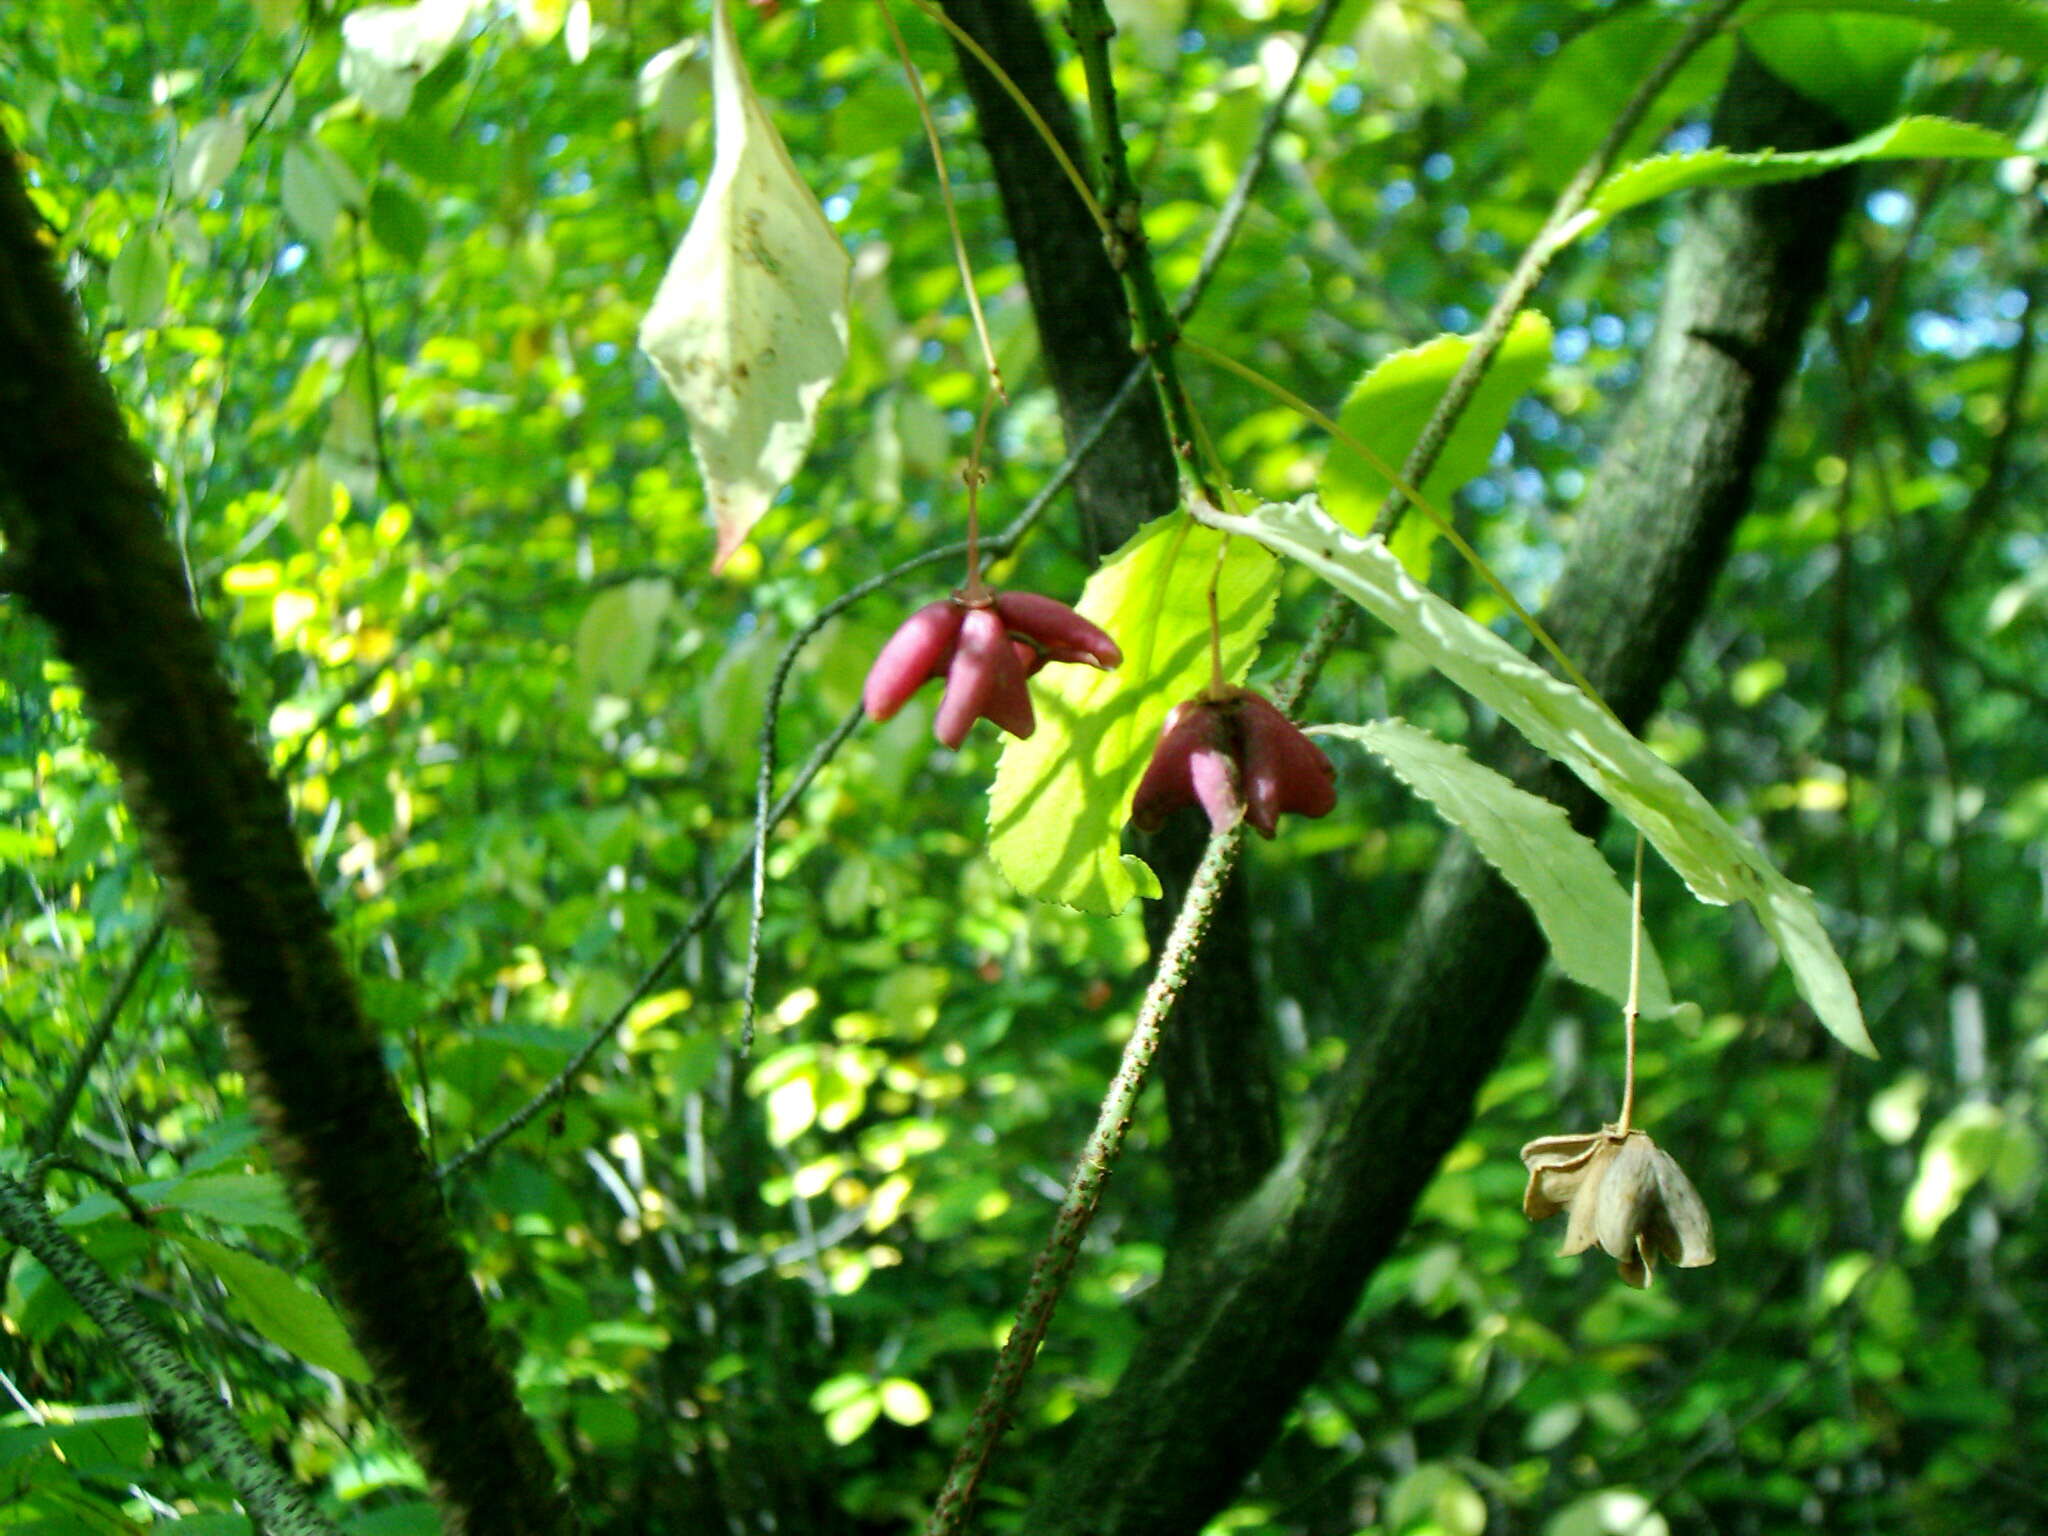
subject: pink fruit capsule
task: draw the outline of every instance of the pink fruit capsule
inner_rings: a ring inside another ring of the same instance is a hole
[[[1004,592],[994,595],[994,605],[1009,631],[1035,641],[1047,660],[1082,663],[1110,670],[1118,666],[1122,659],[1120,649],[1107,633],[1064,603],[1032,592]]]
[[[1218,697],[1197,696],[1172,710],[1133,802],[1132,822],[1142,830],[1156,830],[1172,812],[1187,804],[1200,804],[1215,831],[1225,830],[1243,816],[1264,838],[1273,838],[1280,813],[1289,812],[1320,818],[1335,806],[1335,772],[1326,755],[1267,700],[1250,690],[1238,689]]]
[[[863,705],[869,717],[878,722],[891,719],[928,679],[944,673],[952,659],[966,610],[950,598],[921,607],[900,625],[873,662],[863,688]]]
[[[1322,750],[1261,695],[1247,691],[1238,698],[1238,724],[1241,735],[1247,818],[1268,840],[1274,836],[1279,815],[1288,811],[1317,819],[1335,807],[1335,768]]]
[[[958,749],[975,720],[985,716],[1016,736],[1029,737],[1036,725],[1022,669],[999,615],[989,606],[966,610],[948,673],[945,692],[934,720],[935,735],[946,747]]]
[[[1132,822],[1143,831],[1156,831],[1171,813],[1187,804],[1200,803],[1216,827],[1229,825],[1238,813],[1235,764],[1230,742],[1229,722],[1223,712],[1211,702],[1198,698],[1177,705],[1166,718],[1160,739],[1133,800]]]

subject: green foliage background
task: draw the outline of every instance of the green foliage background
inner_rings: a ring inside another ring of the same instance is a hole
[[[802,477],[721,578],[679,420],[632,339],[710,159],[701,49],[648,79],[649,59],[704,32],[691,0],[489,4],[396,116],[373,117],[342,87],[339,18],[324,5],[16,0],[0,18],[0,109],[135,432],[155,457],[197,601],[222,638],[249,721],[285,770],[301,835],[406,1093],[440,1157],[520,1105],[634,986],[747,838],[763,690],[784,638],[834,595],[960,527],[958,478],[980,377],[921,132],[872,8],[818,3],[741,21],[758,86],[859,263],[852,355]],[[1612,1115],[1620,1027],[1597,996],[1554,980],[1266,1470],[1217,1528],[1251,1532],[1622,1531],[1719,1530],[2038,1530],[2048,1295],[2038,1214],[2048,966],[2039,956],[2048,800],[2039,384],[2039,199],[2030,166],[1874,167],[1753,517],[1653,742],[1824,901],[1885,1059],[1854,1061],[1815,1030],[1752,921],[1652,884],[1648,918],[1684,1010],[1647,1034],[1643,1117],[1708,1196],[1722,1260],[1633,1294],[1521,1219],[1519,1143]],[[1136,911],[1105,921],[1018,900],[980,845],[992,743],[934,752],[923,703],[853,739],[772,838],[763,1029],[752,1059],[735,1055],[745,908],[729,903],[554,1117],[451,1185],[450,1198],[529,1403],[593,1525],[628,1531],[810,1508],[816,1529],[901,1529],[920,1517],[965,1422],[1146,978]],[[1199,335],[1331,408],[1379,357],[1474,323],[1605,119],[1672,17],[1539,0],[1354,5],[1316,64]],[[231,1396],[254,1433],[363,1532],[425,1530],[412,1466],[337,1352],[299,1281],[319,1282],[262,1157],[240,1084],[172,940],[146,968],[76,1118],[70,1149],[139,1189],[151,1229],[72,1173],[52,1176],[67,1225]],[[112,779],[43,633],[9,608],[0,646],[1,1161],[20,1150],[161,903]],[[37,1264],[17,1255],[3,1309],[0,1530],[246,1530],[208,1471],[150,1436],[130,1385]],[[1254,920],[1297,1118],[1346,1049],[1441,827],[1387,775],[1348,761],[1338,813],[1254,851]],[[1674,205],[1652,203],[1590,237],[1537,298],[1556,330],[1551,366],[1457,506],[1468,535],[1528,601],[1539,597],[1650,326]],[[1163,283],[1184,284],[1263,107],[1268,38],[1301,4],[1129,2],[1123,61]],[[1169,1232],[1159,1118],[1142,1120],[993,1477],[987,1521],[1001,1529],[1128,1354]],[[914,23],[1015,403],[999,417],[986,505],[1001,518],[1059,461],[1059,426],[971,120],[934,31]],[[2021,132],[2037,117],[2038,6],[1952,4],[1954,36],[1914,22],[1900,105]],[[1198,406],[1240,483],[1279,499],[1315,484],[1323,442],[1234,379],[1194,370]],[[938,580],[856,608],[804,653],[781,729],[792,762],[847,712],[879,640]],[[1460,739],[1475,725],[1460,697],[1375,638],[1333,667],[1317,718],[1404,716]],[[1032,587],[1073,595],[1086,577],[1078,532],[1056,511],[1011,568]],[[1725,50],[1680,76],[1641,149],[1693,147]],[[1277,674],[1309,619],[1310,579],[1289,570],[1258,682]],[[1437,588],[1491,622],[1498,605],[1441,556]],[[2003,54],[1971,27],[2010,12]],[[211,1242],[268,1265],[213,1266]],[[229,116],[247,147],[217,165]]]

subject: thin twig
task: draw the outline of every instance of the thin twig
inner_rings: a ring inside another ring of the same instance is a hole
[[[630,134],[636,178],[640,187],[642,207],[657,249],[665,262],[674,249],[675,239],[663,214],[661,193],[654,173],[646,131],[646,114],[641,102],[638,77],[634,65],[634,0],[623,0],[620,23],[626,44],[623,54],[623,70],[632,108],[630,116]]]
[[[406,503],[413,511],[413,520],[423,533],[432,533],[429,523],[420,514],[393,469],[382,419],[383,403],[380,362],[366,280],[363,241],[363,215],[351,209],[348,220],[352,251],[352,282],[364,359],[370,430],[375,472],[382,490],[394,500]]]
[[[1150,255],[1143,222],[1142,203],[1126,154],[1108,44],[1116,30],[1103,0],[1071,0],[1067,22],[1082,63],[1102,171],[1101,202],[1110,219],[1106,238],[1111,264],[1124,282],[1135,348],[1150,361],[1166,413],[1174,450],[1206,498],[1216,499],[1195,451],[1198,439],[1192,408],[1179,377],[1174,345],[1178,328],[1167,309]]]
[[[963,292],[982,349],[995,396],[1008,400],[995,350],[979,298],[960,223],[941,141],[914,61],[886,0],[876,0],[901,62],[933,158],[934,170],[963,286]]]
[[[1639,829],[1635,840],[1634,871],[1632,895],[1628,992],[1624,1012],[1625,1036],[1625,1072],[1622,1104],[1616,1130],[1625,1136],[1631,1127],[1636,1095],[1636,1062],[1637,1030],[1640,1008],[1640,987],[1643,932],[1642,905],[1645,838]]]
[[[737,884],[751,863],[752,850],[739,854],[721,873],[690,918],[627,997],[602,1024],[592,1031],[570,1060],[544,1088],[490,1132],[440,1164],[435,1177],[444,1181],[483,1159],[567,1093],[575,1080],[631,1013],[678,960],[687,944],[709,924],[720,902]],[[769,821],[777,820],[793,806],[858,725],[863,715],[857,705],[817,747],[780,801],[767,812]]]
[[[55,1151],[87,1083],[90,1074],[110,1040],[119,1017],[166,932],[167,918],[161,914],[157,915],[125,970],[113,985],[45,1113],[27,1139],[26,1147],[31,1159],[44,1159]],[[40,1193],[40,1180],[31,1172],[30,1189]]]
[[[990,1457],[1002,1435],[1078,1255],[1084,1235],[1099,1205],[1103,1186],[1120,1151],[1159,1040],[1162,1025],[1187,979],[1244,837],[1241,823],[1211,836],[1142,1001],[1120,1063],[1071,1178],[1048,1241],[1038,1255],[1022,1302],[927,1524],[927,1536],[953,1536],[965,1520]]]
[[[1323,0],[1303,31],[1292,70],[1266,109],[1250,151],[1210,233],[1193,278],[1174,309],[1176,325],[1184,325],[1203,298],[1249,210],[1253,191],[1269,160],[1278,133],[1311,56],[1316,52],[1335,14],[1345,0]]]
[[[63,1170],[85,1179],[101,1188],[122,1208],[136,1225],[147,1228],[154,1224],[149,1212],[129,1187],[108,1172],[82,1159],[63,1154],[51,1153],[38,1158],[30,1164],[23,1183],[39,1193],[52,1170]]]

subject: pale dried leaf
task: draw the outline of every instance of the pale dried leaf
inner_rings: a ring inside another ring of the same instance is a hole
[[[714,570],[733,552],[800,464],[811,442],[819,403],[842,365],[847,347],[849,257],[790,158],[747,78],[724,0],[715,5],[711,55],[716,147],[713,170],[691,222],[640,330],[640,343],[685,411],[718,534]]]

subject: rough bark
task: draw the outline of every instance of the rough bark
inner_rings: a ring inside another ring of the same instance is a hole
[[[1273,1044],[1252,962],[1244,876],[1233,873],[1217,921],[1158,1057],[1171,1131],[1166,1156],[1174,1190],[1178,1231],[1191,1234],[1229,1202],[1245,1194],[1271,1169],[1281,1144]],[[1124,290],[1087,210],[1030,122],[978,61],[957,49],[1032,302],[1048,374],[1070,437],[1104,410],[1134,362]],[[1156,391],[1146,388],[1080,468],[1076,481],[1084,541],[1093,557],[1115,550],[1141,524],[1178,506],[1178,472]],[[1053,51],[1026,0],[946,0],[947,13],[978,40],[1032,102],[1085,176],[1095,168],[1080,146],[1070,105],[1056,85]],[[1145,909],[1151,952],[1158,953],[1207,838],[1198,819],[1184,818],[1155,836],[1133,835],[1133,849],[1158,872],[1166,896]]]
[[[285,794],[237,714],[212,634],[191,605],[147,458],[127,435],[113,391],[96,368],[41,237],[13,149],[0,137],[0,523],[8,542],[8,584],[49,626],[81,689],[187,941],[202,988],[221,1022],[334,1295],[453,1533],[564,1533],[577,1527],[537,1435],[521,1410],[418,1136],[389,1075],[293,833]]]
[[[983,65],[956,44],[955,51],[990,158],[1041,338],[1045,364],[1070,439],[1091,423],[1111,399],[1136,361],[1121,281],[1109,262],[1100,232],[1057,161],[1017,105]],[[1079,467],[1073,483],[1091,559],[1117,548],[1146,520],[1172,510],[1178,502],[1178,478],[1157,393],[1147,388],[1134,398]],[[1093,172],[1068,102],[1057,85],[1053,52],[1027,0],[944,0],[946,13],[981,44],[1039,112],[1084,177]]]
[[[1190,1536],[1230,1500],[1332,1348],[1365,1283],[1404,1230],[1414,1200],[1470,1118],[1473,1097],[1498,1058],[1528,996],[1544,954],[1540,936],[1522,904],[1459,839],[1447,845],[1428,881],[1397,963],[1325,1112],[1260,1188],[1213,1226],[1211,1242],[1170,1272],[1152,1297],[1152,1323],[1116,1389],[1082,1424],[1072,1452],[1033,1506],[1025,1527],[1038,1536]],[[1672,261],[1662,317],[1641,385],[1586,496],[1578,535],[1545,620],[1625,721],[1640,722],[1651,710],[1700,614],[1742,511],[1846,207],[1848,182],[1841,177],[1707,198],[1693,211]],[[1716,118],[1717,140],[1735,147],[1802,147],[1840,141],[1843,127],[1745,58],[1730,77]],[[1508,757],[1518,781],[1563,803],[1583,827],[1598,823],[1598,807],[1577,780],[1526,755]]]

